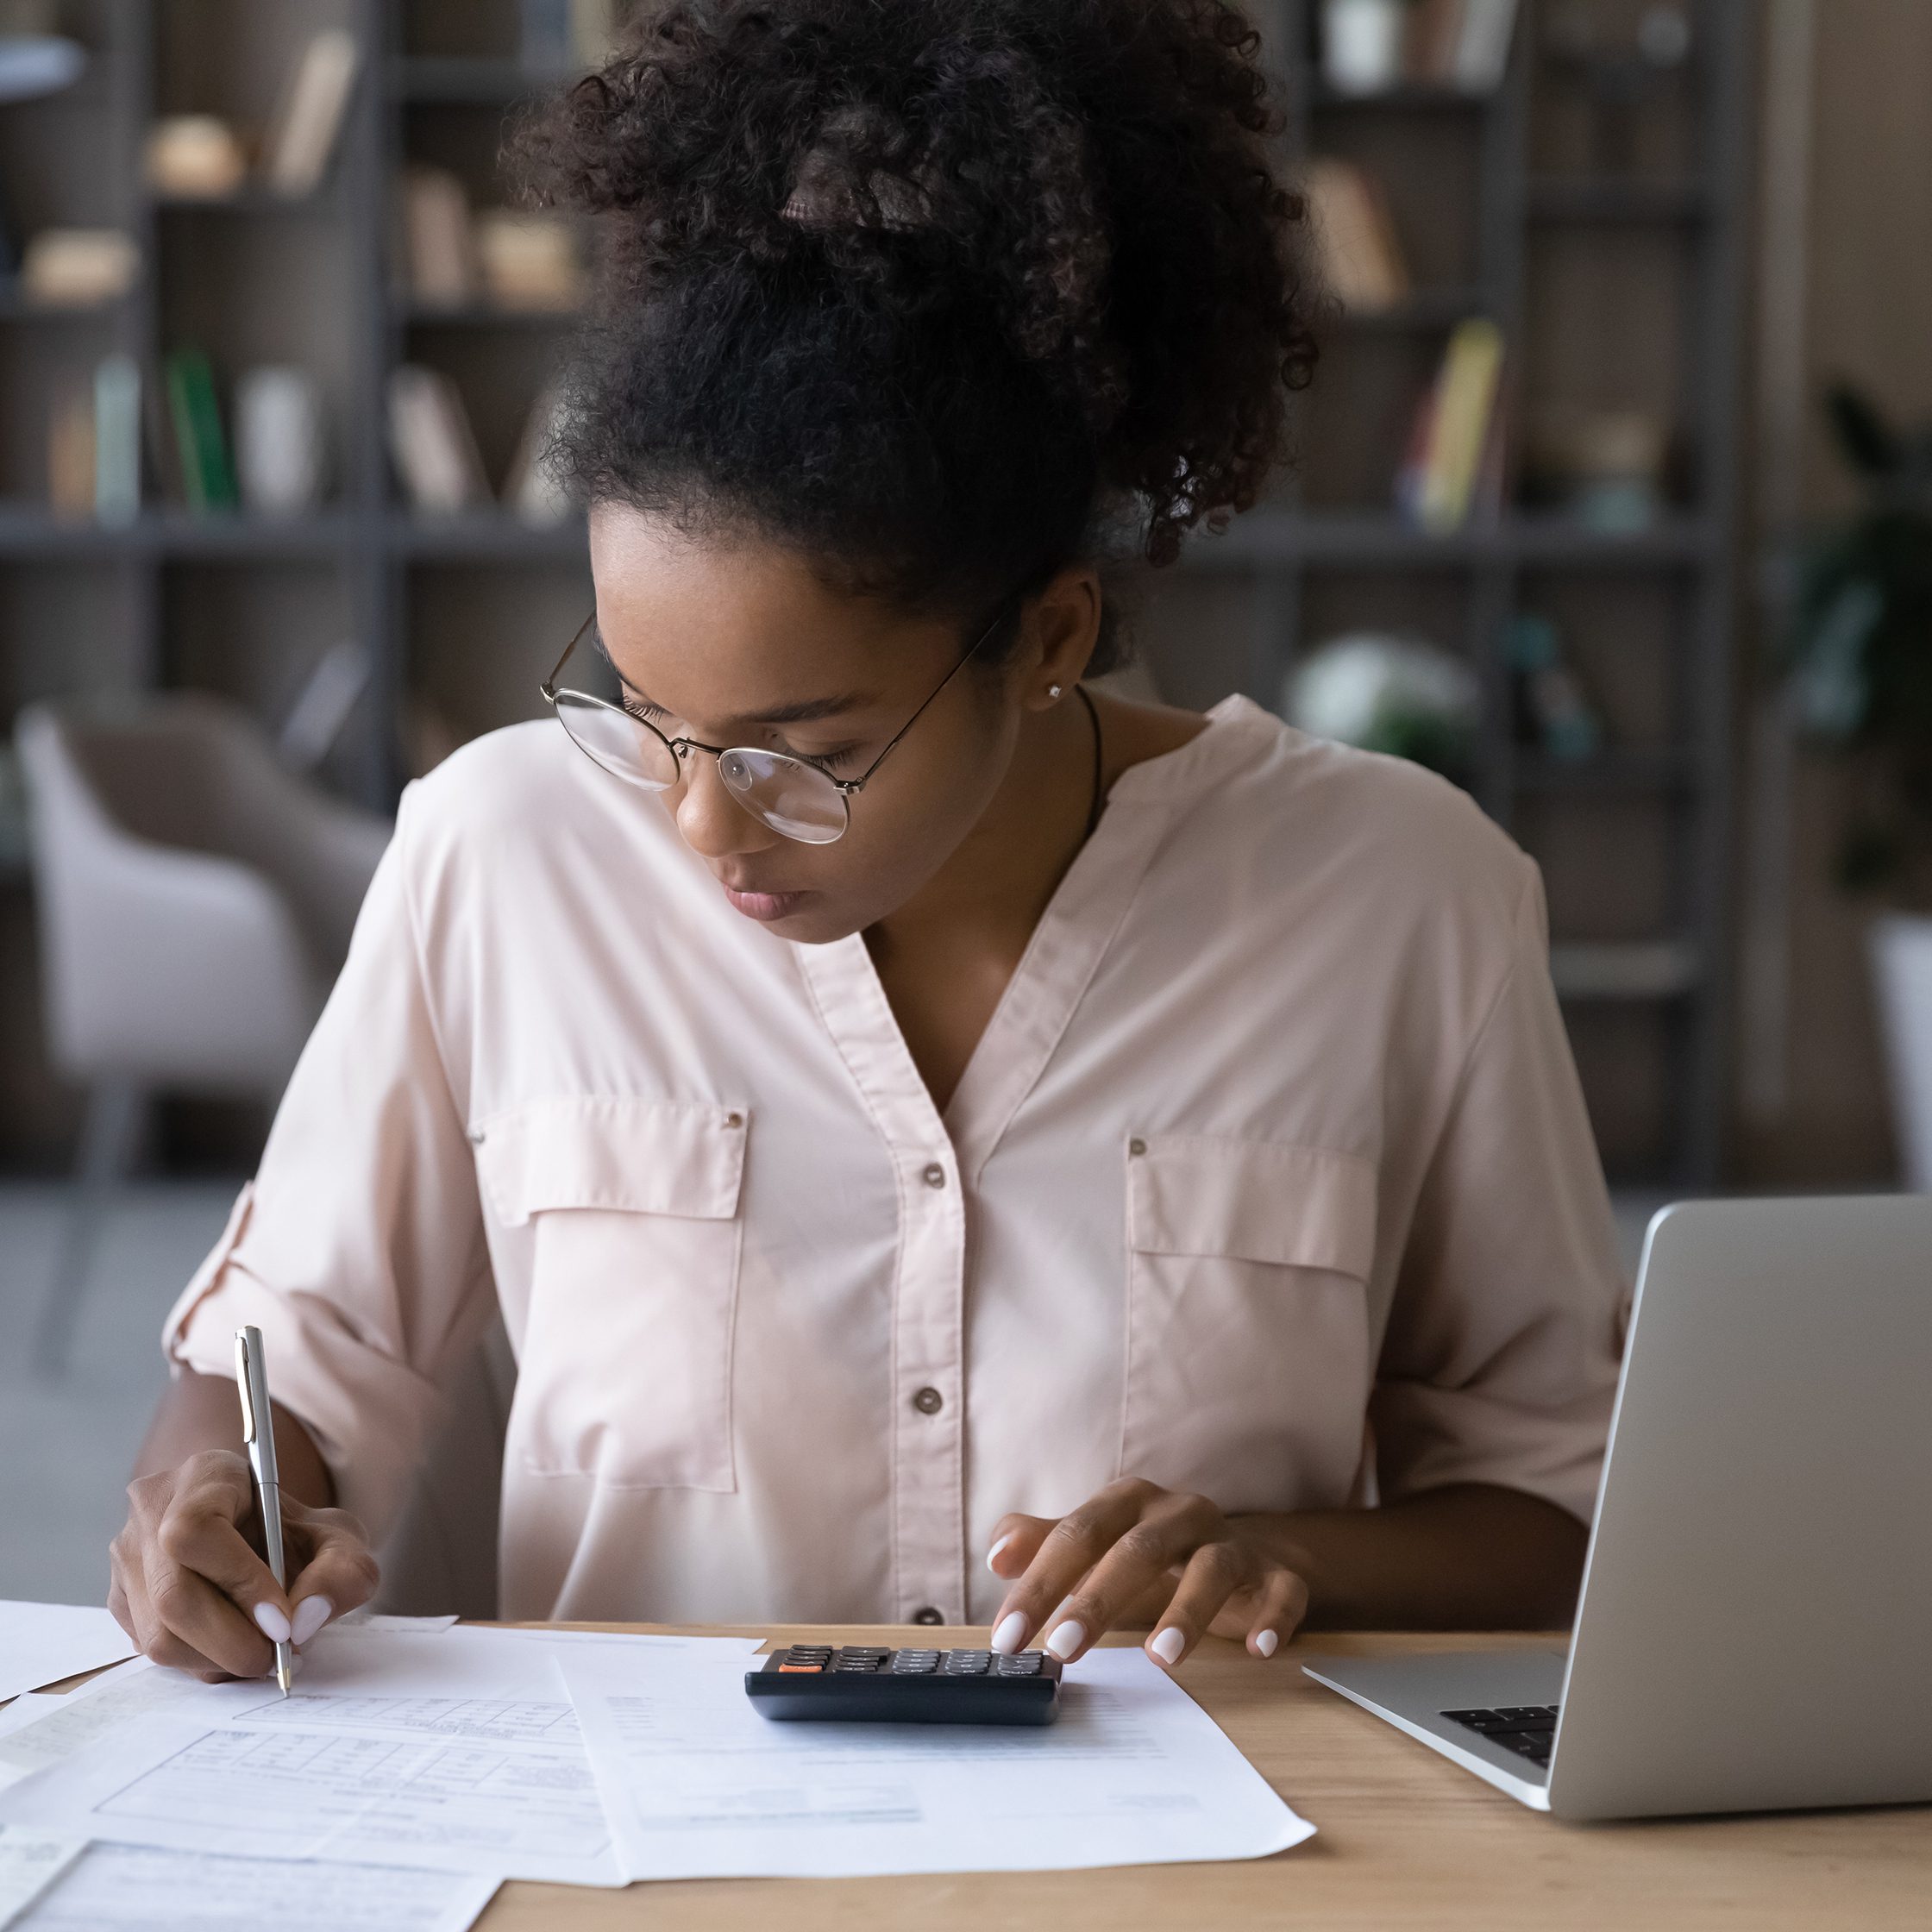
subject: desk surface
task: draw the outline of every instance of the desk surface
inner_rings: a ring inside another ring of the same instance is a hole
[[[1265,1860],[1057,1872],[826,1879],[703,1880],[642,1885],[616,1892],[508,1884],[479,1923],[485,1932],[605,1932],[631,1927],[711,1932],[1170,1932],[1178,1925],[1214,1932],[1276,1932],[1289,1920],[1319,1929],[1423,1927],[1472,1932],[1805,1929],[1854,1923],[1861,1932],[1923,1931],[1932,1920],[1932,1811],[1924,1808],[1574,1827],[1533,1812],[1301,1674],[1299,1658],[1320,1651],[1369,1654],[1535,1642],[1517,1637],[1322,1636],[1302,1640],[1264,1665],[1231,1643],[1211,1640],[1180,1669],[1179,1679],[1319,1835],[1303,1846]],[[792,1627],[762,1633],[779,1640],[930,1642],[929,1632]]]

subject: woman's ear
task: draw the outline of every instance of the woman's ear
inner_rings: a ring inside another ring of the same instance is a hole
[[[1031,603],[1027,626],[1032,649],[1022,653],[1023,700],[1029,709],[1044,710],[1060,701],[1082,677],[1099,641],[1102,605],[1098,572],[1092,565],[1074,565],[1055,575]]]

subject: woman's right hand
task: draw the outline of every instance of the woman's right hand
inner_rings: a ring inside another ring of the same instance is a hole
[[[288,1586],[279,1586],[257,1549],[260,1530],[248,1462],[235,1451],[197,1452],[178,1466],[137,1478],[129,1485],[129,1518],[111,1545],[110,1610],[147,1658],[210,1680],[263,1676],[273,1669],[273,1641],[307,1642],[327,1622],[368,1600],[380,1576],[361,1523],[344,1510],[308,1508],[284,1492],[282,1509]]]

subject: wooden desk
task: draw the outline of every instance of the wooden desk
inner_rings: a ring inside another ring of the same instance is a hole
[[[1180,1670],[1180,1680],[1319,1835],[1307,1844],[1265,1860],[1057,1872],[826,1879],[706,1880],[638,1885],[618,1893],[511,1883],[479,1922],[485,1932],[599,1932],[630,1927],[718,1932],[1278,1932],[1282,1927],[1469,1929],[1469,1932],[1669,1932],[1704,1927],[1741,1932],[1846,1925],[1867,1932],[1932,1927],[1932,1810],[1919,1808],[1578,1828],[1532,1812],[1300,1673],[1299,1656],[1319,1650],[1366,1654],[1534,1642],[1516,1637],[1329,1636],[1310,1638],[1262,1665],[1230,1643],[1211,1640]],[[767,1632],[774,1640],[931,1643],[931,1632],[796,1627]],[[984,1642],[984,1634],[960,1632],[953,1641]]]

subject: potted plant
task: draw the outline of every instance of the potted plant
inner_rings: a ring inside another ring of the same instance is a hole
[[[1839,882],[1850,892],[1883,897],[1888,909],[1873,922],[1872,952],[1907,1178],[1913,1189],[1932,1192],[1932,423],[1906,432],[1889,423],[1871,399],[1842,385],[1826,399],[1837,446],[1860,480],[1864,502],[1853,516],[1815,541],[1803,559],[1795,612],[1791,671],[1797,715],[1807,733],[1845,754],[1854,787],[1835,862]]]

